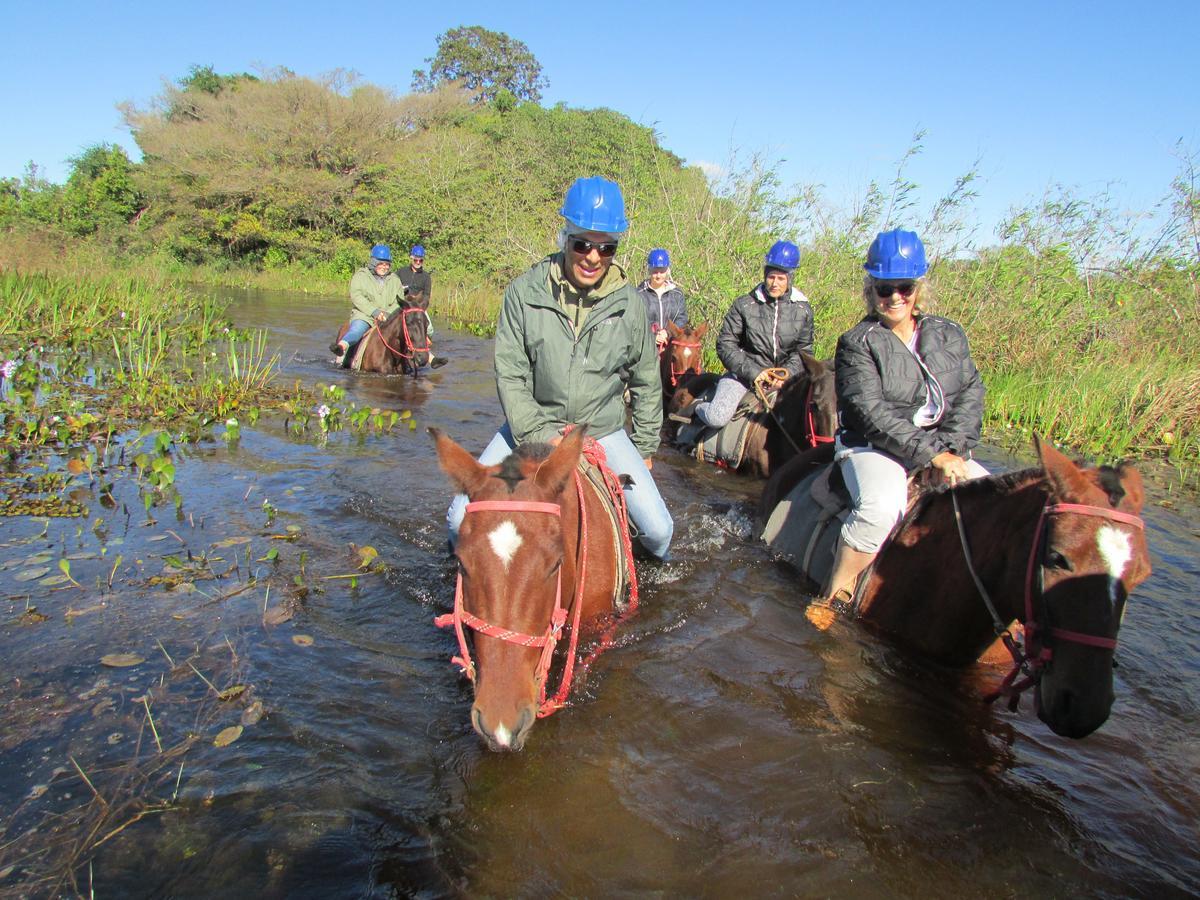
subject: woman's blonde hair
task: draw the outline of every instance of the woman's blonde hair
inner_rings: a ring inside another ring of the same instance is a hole
[[[934,303],[934,294],[932,286],[927,277],[923,276],[914,280],[916,284],[916,288],[914,296],[914,314],[931,313]],[[877,280],[892,281],[897,279],[876,279],[869,274],[864,276],[863,287],[863,297],[867,316],[876,316],[876,296],[874,290],[874,285]]]

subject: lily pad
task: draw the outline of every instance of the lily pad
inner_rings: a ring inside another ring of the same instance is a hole
[[[241,718],[241,724],[244,726],[251,726],[256,724],[263,718],[264,712],[264,708],[261,701],[255,701],[243,711]]]
[[[289,621],[293,616],[293,610],[279,604],[268,609],[264,615],[264,623],[268,625],[277,625]]]
[[[51,587],[66,583],[70,580],[67,575],[54,575],[43,579],[38,582],[39,586]]]
[[[238,684],[229,687],[223,690],[218,693],[218,699],[222,701],[226,701],[234,699],[242,695],[247,690],[247,686],[243,684]]]
[[[17,573],[13,579],[19,582],[26,582],[41,578],[50,572],[49,566],[40,566],[35,568],[27,569]]]
[[[48,562],[52,559],[52,553],[45,551],[30,556],[25,561],[26,564],[32,566],[42,565]]]
[[[214,739],[213,744],[218,747],[226,747],[239,739],[243,732],[243,728],[240,724],[226,728],[220,731]]]
[[[133,653],[116,653],[103,656],[100,661],[102,665],[110,667],[128,667],[138,665],[144,662],[144,658]]]
[[[306,647],[312,646],[314,644],[314,640],[312,636],[303,634],[293,635],[292,640],[297,646]]]
[[[253,539],[249,536],[238,536],[222,540],[215,543],[212,546],[216,548],[221,548],[234,546],[248,543]]]
[[[378,556],[378,551],[373,547],[368,545],[358,548],[357,552],[360,562],[360,568],[368,568],[371,564]]]
[[[301,526],[291,524],[286,526],[286,531],[290,533],[298,533],[302,530]]]

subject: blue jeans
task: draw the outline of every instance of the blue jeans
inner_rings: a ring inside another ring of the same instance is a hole
[[[624,430],[619,430],[597,440],[607,455],[607,464],[614,472],[631,476],[632,483],[623,490],[630,518],[639,532],[639,539],[648,552],[665,561],[673,532],[673,520],[642,457]],[[477,460],[484,465],[497,465],[516,448],[509,425],[506,421]],[[457,494],[446,513],[450,542],[455,545],[468,500],[466,494]]]
[[[352,348],[364,337],[371,327],[371,323],[359,319],[355,319],[351,321],[347,331],[341,339],[348,347]]]

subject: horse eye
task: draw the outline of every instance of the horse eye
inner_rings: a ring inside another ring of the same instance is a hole
[[[1049,548],[1046,553],[1045,565],[1050,568],[1059,569],[1067,571],[1071,571],[1073,567],[1070,561],[1062,554]]]

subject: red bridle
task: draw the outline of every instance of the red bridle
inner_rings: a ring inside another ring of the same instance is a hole
[[[1013,658],[1013,668],[1002,681],[998,689],[984,699],[990,703],[1002,696],[1009,696],[1009,710],[1016,710],[1022,692],[1040,682],[1045,666],[1052,660],[1053,648],[1042,644],[1041,635],[1043,631],[1055,639],[1114,651],[1117,645],[1117,639],[1054,627],[1045,628],[1038,622],[1034,609],[1034,582],[1039,550],[1044,549],[1048,516],[1054,514],[1072,514],[1098,517],[1128,525],[1144,530],[1144,521],[1138,516],[1106,508],[1074,503],[1047,504],[1041,511],[1030,552],[1026,572],[1024,595],[1024,649],[1019,645],[1006,626],[1000,619],[971,566],[971,571],[993,618],[996,631]],[[1024,678],[1017,682],[1017,676],[1024,674]],[[1038,594],[1042,590],[1039,581]]]
[[[556,585],[555,603],[547,629],[541,636],[534,636],[492,624],[466,611],[463,603],[462,574],[457,577],[453,612],[434,618],[434,625],[440,628],[454,626],[459,646],[459,655],[451,658],[473,684],[477,674],[465,637],[464,625],[482,634],[523,646],[543,648],[534,676],[539,687],[537,717],[543,718],[563,707],[569,696],[575,666],[588,556],[588,529],[582,476],[577,470],[574,475],[580,514],[579,562],[568,651],[559,687],[553,698],[546,697],[546,684],[555,649],[568,614],[561,601],[561,567]],[[638,607],[638,589],[623,493],[615,474],[607,467],[603,448],[591,438],[585,440],[584,456],[599,468],[618,511],[619,527],[630,573],[630,595],[626,615],[632,615]],[[561,504],[546,502],[497,500],[469,502],[465,513],[487,511],[530,512],[561,516]],[[611,627],[581,668],[586,668],[612,641]]]
[[[407,353],[392,347],[384,337],[378,323],[374,323],[373,326],[380,340],[391,353],[400,358],[412,360],[416,353],[423,352],[428,353],[432,351],[432,344],[426,331],[426,345],[422,347],[414,346],[408,325],[408,316],[414,314],[425,315],[425,310],[415,307],[408,307],[401,311],[402,317],[401,322],[403,338]]]
[[[821,435],[817,433],[814,411],[815,379],[810,376],[805,403],[809,446],[810,450],[823,443],[832,443],[835,439],[835,435]]]

